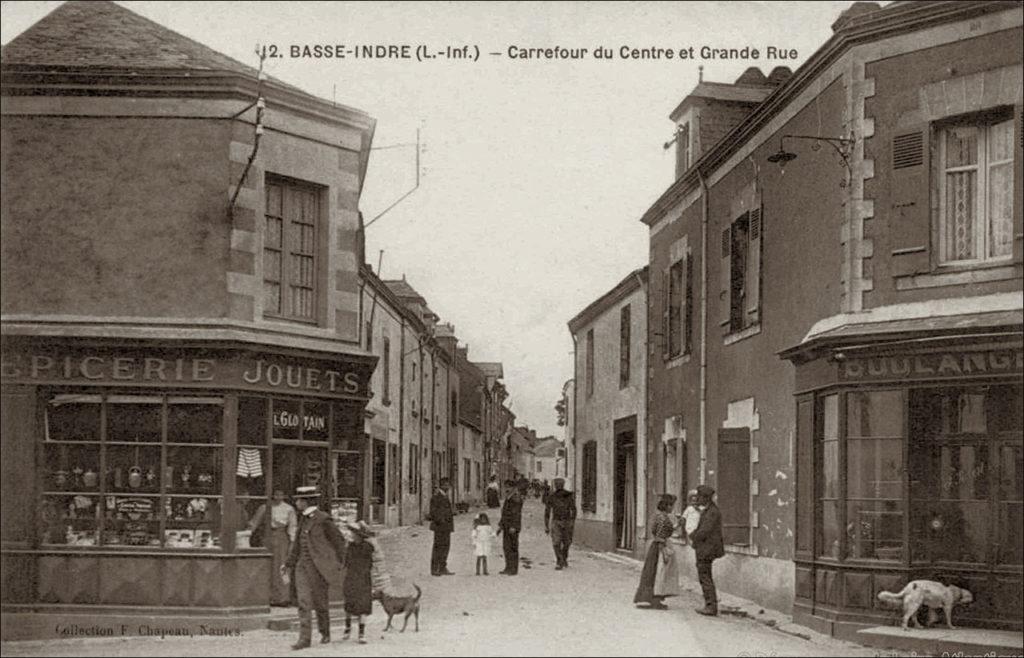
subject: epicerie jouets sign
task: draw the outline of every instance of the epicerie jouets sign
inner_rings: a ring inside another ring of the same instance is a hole
[[[24,381],[36,383],[59,383],[63,382],[129,384],[152,386],[165,385],[187,385],[209,387],[303,391],[342,396],[358,396],[366,393],[366,381],[357,371],[274,361],[265,359],[180,357],[128,356],[93,353],[64,355],[42,354],[18,354],[5,352],[0,363],[0,374],[5,381]]]
[[[848,358],[841,362],[839,370],[842,379],[851,380],[955,378],[1019,373],[1024,372],[1024,353],[1019,348],[989,351],[940,352],[906,356],[883,356],[860,358]]]

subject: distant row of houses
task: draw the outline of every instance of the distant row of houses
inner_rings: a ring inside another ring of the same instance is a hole
[[[1024,502],[1022,351],[1022,10],[1017,2],[856,2],[833,23],[833,35],[797,71],[750,69],[732,84],[701,81],[672,112],[677,178],[640,218],[649,230],[650,260],[568,322],[575,346],[575,377],[564,393],[573,485],[582,500],[577,538],[597,548],[644,554],[652,506],[664,491],[680,497],[703,482],[716,488],[728,554],[715,570],[721,588],[792,614],[800,622],[837,635],[890,618],[875,595],[921,577],[970,589],[975,603],[957,613],[959,625],[1021,629]],[[693,563],[680,537],[680,556]]]

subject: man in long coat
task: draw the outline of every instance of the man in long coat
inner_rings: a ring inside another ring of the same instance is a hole
[[[322,645],[330,642],[330,625],[328,591],[330,584],[341,585],[347,542],[329,514],[317,509],[317,502],[321,495],[317,487],[298,487],[295,496],[295,504],[299,514],[299,530],[283,569],[284,574],[291,570],[294,576],[300,624],[298,641],[292,648],[297,650],[307,648],[311,645],[311,611],[315,610]]]
[[[450,484],[449,478],[442,478],[437,489],[431,498],[429,513],[430,527],[433,532],[433,545],[431,559],[431,576],[454,575],[447,567],[447,560],[450,548],[451,535],[454,529],[453,512],[452,505],[448,495]]]
[[[718,615],[718,605],[716,589],[714,584],[712,570],[713,561],[724,556],[724,546],[721,514],[713,499],[715,490],[708,485],[699,485],[697,489],[697,507],[702,510],[698,527],[689,535],[695,554],[697,571],[705,602],[705,606],[696,610],[699,614],[709,616]]]
[[[519,535],[521,528],[521,520],[523,501],[523,497],[513,480],[507,480],[505,484],[510,493],[506,499],[502,508],[498,531],[503,537],[503,548],[505,563],[505,567],[500,573],[506,575],[517,575],[519,563]]]

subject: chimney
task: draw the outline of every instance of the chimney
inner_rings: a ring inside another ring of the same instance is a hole
[[[840,14],[839,18],[831,25],[833,32],[837,32],[846,27],[860,17],[878,10],[882,7],[876,2],[864,2],[860,1],[854,3]]]

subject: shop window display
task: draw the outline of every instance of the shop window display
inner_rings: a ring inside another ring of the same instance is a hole
[[[45,468],[40,527],[41,543],[80,546],[121,546],[212,549],[219,546],[220,519],[222,402],[219,398],[107,395],[52,394],[46,405],[44,447]]]
[[[904,403],[902,391],[872,391],[847,394],[847,516],[846,520],[847,536],[846,557],[858,559],[899,560],[903,557],[903,418]]]

